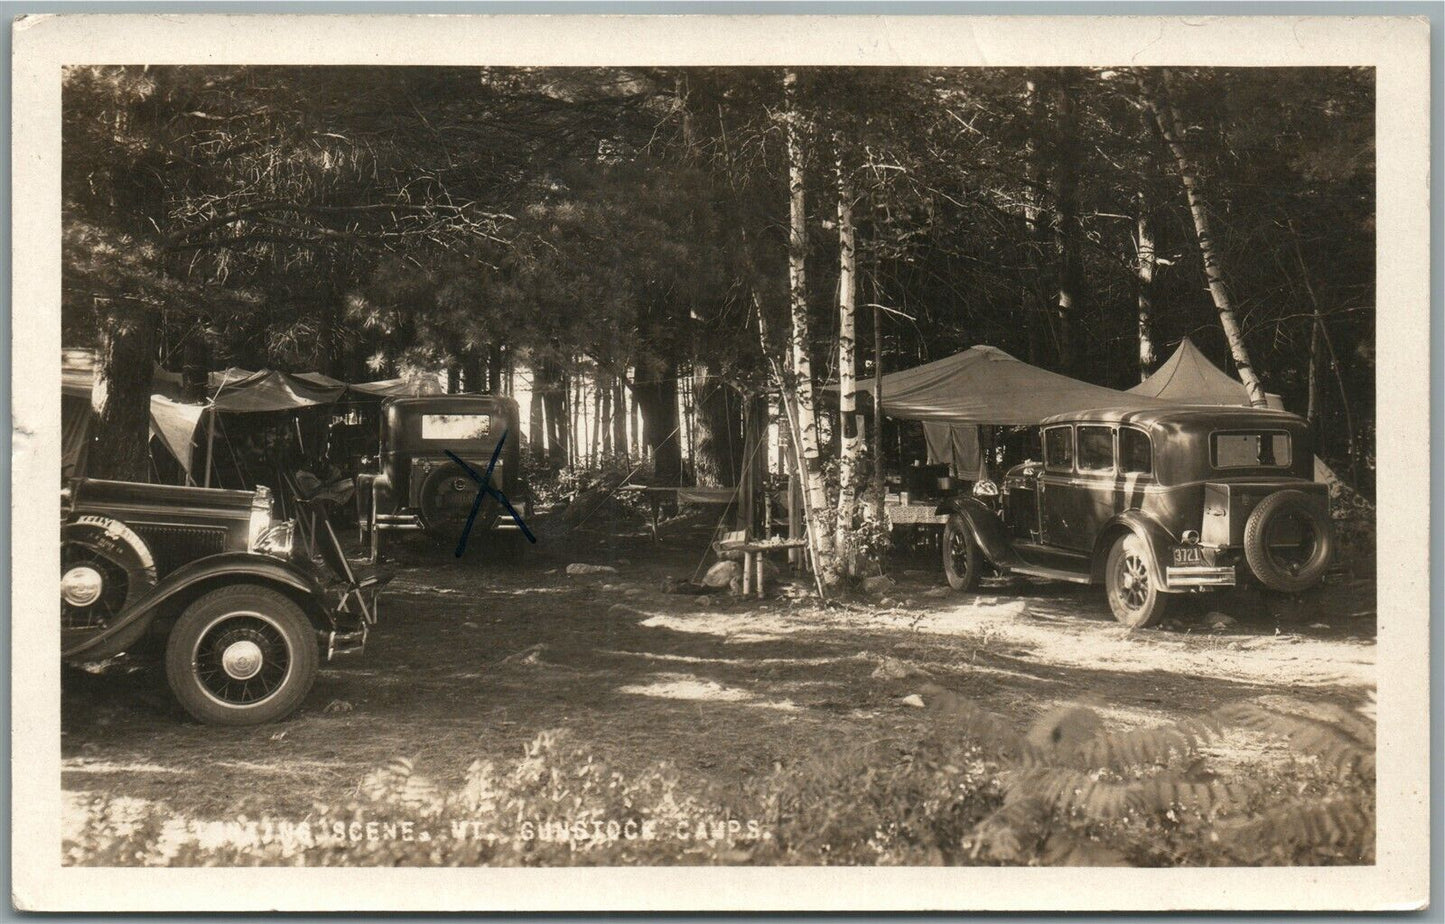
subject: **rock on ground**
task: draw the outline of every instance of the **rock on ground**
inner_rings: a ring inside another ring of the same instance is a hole
[[[573,576],[583,575],[606,574],[613,574],[617,573],[617,569],[613,566],[582,563],[571,563],[566,568],[566,574]]]
[[[886,575],[879,575],[866,578],[863,582],[863,588],[865,592],[871,595],[877,596],[885,594],[895,586],[895,582]]]

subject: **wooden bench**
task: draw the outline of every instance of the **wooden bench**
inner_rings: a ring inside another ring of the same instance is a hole
[[[770,551],[807,547],[806,539],[793,539],[777,538],[753,541],[748,539],[746,531],[739,530],[726,533],[714,543],[714,548],[720,555],[725,552],[740,552],[744,555],[742,589],[744,597],[756,591],[758,598],[765,597],[765,554]]]

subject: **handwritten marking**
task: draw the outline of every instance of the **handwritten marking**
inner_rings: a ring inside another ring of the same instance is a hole
[[[462,557],[470,534],[484,497],[490,495],[500,502],[530,542],[534,543],[538,541],[503,492],[491,485],[490,480],[509,431],[503,430],[500,438],[494,450],[484,476],[480,476],[465,462],[450,450],[444,450],[445,454],[465,470],[467,474],[478,486],[477,494],[468,516],[455,553],[455,557]]]

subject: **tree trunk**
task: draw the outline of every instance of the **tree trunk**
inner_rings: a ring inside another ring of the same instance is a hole
[[[474,349],[466,352],[461,359],[461,379],[464,390],[469,393],[480,393],[486,390],[483,371],[483,366],[480,351]]]
[[[1207,283],[1240,378],[1245,387],[1252,407],[1267,407],[1267,401],[1262,384],[1252,365],[1225,282],[1221,255],[1217,252],[1210,227],[1208,203],[1201,184],[1197,168],[1189,156],[1184,143],[1186,131],[1182,116],[1169,98],[1155,91],[1146,93],[1146,102],[1154,116],[1158,128],[1175,161],[1189,204],[1202,256]],[[1169,69],[1163,69],[1163,78],[1166,94],[1172,90],[1172,77]]]
[[[540,377],[534,370],[532,391],[529,404],[529,435],[531,464],[540,468],[546,460],[545,447],[546,443],[544,401]]]
[[[619,378],[613,387],[613,399],[612,436],[614,452],[623,458],[625,464],[631,465],[631,453],[629,449],[627,428],[628,416],[628,408],[625,383]]]
[[[678,371],[675,362],[670,361],[660,370],[654,373],[639,373],[648,380],[633,383],[633,392],[642,422],[642,442],[651,453],[654,465],[653,484],[661,486],[677,486],[681,484],[682,459],[677,406],[678,391],[677,382]]]
[[[600,373],[593,376],[593,413],[590,437],[590,465],[595,467],[600,463],[601,453],[602,432],[604,428],[603,413],[603,400],[604,390],[599,380]]]
[[[489,348],[488,353],[487,376],[487,392],[494,395],[500,395],[502,391],[502,381],[504,362],[503,346],[499,343],[494,343]]]
[[[1055,305],[1056,322],[1055,327],[1060,369],[1070,375],[1081,365],[1072,334],[1073,320],[1080,310],[1083,271],[1080,250],[1080,230],[1078,210],[1078,172],[1080,156],[1075,104],[1076,86],[1072,69],[1060,68],[1057,91],[1057,141],[1054,152],[1055,192],[1054,236],[1059,269],[1059,283]]]
[[[454,363],[447,366],[447,394],[454,394],[459,393],[461,389],[461,372],[460,367]]]
[[[1025,81],[1027,124],[1024,157],[1026,177],[1023,211],[1027,234],[1025,246],[1027,277],[1022,298],[1023,320],[1026,329],[1029,363],[1043,366],[1052,344],[1057,344],[1053,334],[1053,315],[1047,294],[1049,273],[1045,270],[1046,262],[1043,257],[1047,244],[1048,230],[1043,219],[1045,172],[1043,145],[1040,140],[1043,135],[1045,120],[1039,82],[1036,78]]]
[[[696,413],[696,428],[694,466],[698,485],[716,487],[737,485],[741,464],[741,448],[744,435],[741,425],[741,406],[727,384],[712,375],[706,363],[694,362],[692,388]]]
[[[552,364],[543,364],[538,376],[542,382],[541,388],[546,417],[547,457],[549,466],[556,471],[565,468],[568,460],[568,428],[564,387],[561,375]]]
[[[832,510],[822,470],[811,367],[810,338],[805,267],[807,250],[803,134],[800,114],[797,107],[797,72],[790,69],[785,74],[787,144],[790,216],[788,246],[791,373],[783,382],[785,396],[792,397],[796,445],[800,456],[800,474],[803,480],[810,541],[816,574],[824,586],[835,585],[841,576],[830,522]]]
[[[852,212],[853,188],[841,151],[837,158],[839,255],[839,397],[839,493],[835,544],[848,571],[853,573],[856,556],[852,547],[857,514],[858,472],[862,443],[857,425],[856,258],[856,240]]]
[[[598,418],[601,444],[601,455],[605,460],[614,457],[613,420],[614,416],[613,403],[614,388],[611,374],[599,372],[597,385],[599,398]]]
[[[1157,259],[1152,207],[1147,190],[1141,188],[1137,197],[1138,208],[1136,245],[1137,253],[1137,288],[1139,367],[1140,381],[1147,379],[1158,363],[1153,336],[1153,285]]]
[[[151,389],[157,340],[157,311],[152,306],[124,298],[111,300],[108,323],[103,325],[92,394],[93,417],[91,442],[87,451],[86,473],[89,477],[142,482],[149,482],[149,418]]]
[[[872,477],[870,511],[870,517],[874,523],[881,523],[884,517],[885,489],[883,457],[883,427],[884,415],[882,406],[883,342],[882,309],[879,305],[875,279],[873,288],[874,306],[872,310],[874,350],[874,372],[872,384],[873,424]]]

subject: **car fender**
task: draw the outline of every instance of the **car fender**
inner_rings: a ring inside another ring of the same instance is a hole
[[[1166,560],[1174,538],[1159,522],[1138,509],[1130,509],[1119,514],[1108,521],[1100,531],[1095,542],[1091,558],[1091,581],[1103,584],[1108,553],[1114,542],[1121,532],[1127,530],[1142,540],[1152,575],[1159,575],[1162,588],[1167,590],[1166,573],[1160,563]]]
[[[948,516],[959,515],[968,527],[976,544],[990,562],[995,565],[1007,565],[1015,559],[1003,523],[995,512],[985,504],[971,497],[956,497],[938,505],[935,514]]]
[[[221,583],[228,578],[239,578],[241,582],[273,587],[298,600],[309,617],[319,629],[329,627],[328,610],[324,604],[325,588],[315,576],[291,562],[265,555],[249,552],[227,552],[195,560],[171,572],[145,597],[138,601],[106,629],[62,651],[63,659],[105,657],[118,652],[103,654],[108,648],[103,643],[122,636],[133,639],[142,630],[135,627],[147,625],[171,603],[208,584]]]

